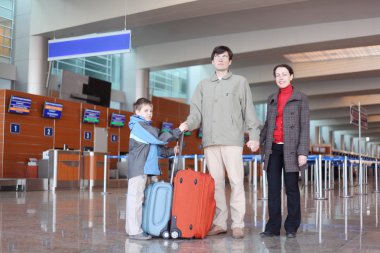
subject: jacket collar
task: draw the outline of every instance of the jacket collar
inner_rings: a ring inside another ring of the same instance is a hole
[[[221,78],[224,80],[228,79],[232,76],[232,72],[229,71],[226,75]],[[214,74],[211,78],[211,81],[214,82],[219,80],[219,79],[215,73]]]
[[[293,100],[297,101],[298,100],[302,100],[302,93],[297,90],[297,89],[293,87],[293,91],[291,96],[288,101],[293,101]],[[279,93],[279,89],[274,93],[272,94],[269,101],[271,104],[276,103],[277,103]]]

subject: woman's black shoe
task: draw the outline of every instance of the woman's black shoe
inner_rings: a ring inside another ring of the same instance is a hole
[[[273,237],[281,235],[279,233],[277,234],[273,233],[269,231],[263,231],[265,232],[261,232],[260,235],[262,238],[267,237]]]
[[[296,232],[287,232],[286,235],[287,238],[296,238]]]

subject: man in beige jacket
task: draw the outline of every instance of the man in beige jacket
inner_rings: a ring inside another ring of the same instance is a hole
[[[215,74],[210,78],[201,81],[198,85],[194,93],[191,101],[190,110],[187,120],[183,123],[187,130],[192,130],[202,127],[203,131],[202,143],[204,148],[205,157],[208,169],[215,182],[216,213],[213,222],[213,226],[208,235],[215,235],[227,232],[227,228],[228,208],[226,203],[225,184],[225,171],[226,169],[231,187],[230,207],[232,223],[232,237],[238,239],[244,237],[245,194],[244,189],[244,173],[242,157],[245,130],[249,133],[249,140],[246,144],[253,152],[257,150],[259,146],[259,123],[256,117],[255,109],[252,99],[251,91],[247,81],[244,77],[232,74],[228,69],[232,62],[233,53],[227,46],[216,46],[211,55],[211,60],[215,70]]]

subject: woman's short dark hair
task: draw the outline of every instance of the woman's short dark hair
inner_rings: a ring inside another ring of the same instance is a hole
[[[139,98],[139,100],[138,98],[134,104],[133,103],[134,112],[135,112],[141,109],[143,105],[149,105],[153,106],[152,102],[149,100],[145,98]]]
[[[292,67],[287,64],[279,64],[275,66],[273,70],[273,74],[275,78],[276,76],[276,72],[277,68],[282,67],[286,68],[288,71],[290,75],[294,75],[294,71],[293,71]]]
[[[233,56],[233,54],[230,48],[226,46],[216,46],[213,50],[211,56],[211,60],[213,60],[215,55],[217,55],[221,54],[225,52],[227,52],[229,56],[229,60],[232,60]]]

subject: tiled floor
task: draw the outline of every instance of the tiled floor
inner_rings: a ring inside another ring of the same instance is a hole
[[[353,252],[380,252],[380,236],[378,203],[380,195],[372,192],[372,187],[367,188],[368,195],[355,195],[351,198],[340,198],[338,186],[334,189],[326,192],[327,200],[313,200],[313,187],[301,188],[302,222],[296,239],[287,239],[283,231],[280,237],[265,239],[260,238],[259,234],[263,229],[267,216],[266,201],[260,199],[261,193],[253,193],[251,187],[246,187],[247,206],[245,238],[241,240],[232,239],[230,232],[224,235],[209,237],[203,240],[170,240],[156,239],[144,242],[130,241],[124,231],[125,217],[125,189],[109,189],[108,194],[102,196],[101,189],[96,189],[92,192],[73,190],[59,190],[55,192],[42,191],[26,192],[0,192],[0,252],[81,252],[85,253],[96,252],[108,252],[112,253],[127,252],[155,253],[166,252],[215,252],[219,253],[228,252],[269,252],[273,253],[324,252],[344,253]]]

